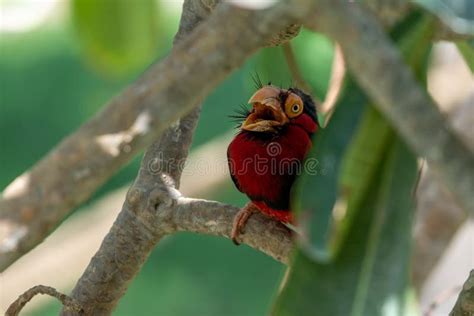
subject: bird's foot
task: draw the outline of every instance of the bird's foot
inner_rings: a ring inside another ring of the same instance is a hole
[[[231,238],[235,245],[240,245],[240,242],[238,240],[239,235],[242,233],[242,229],[245,227],[246,223],[251,216],[255,213],[259,211],[259,210],[254,204],[250,202],[238,212],[235,216],[233,221],[233,225],[231,233]]]

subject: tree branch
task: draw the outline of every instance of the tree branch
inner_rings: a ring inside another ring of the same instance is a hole
[[[66,295],[59,292],[55,289],[51,287],[42,285],[38,285],[31,288],[22,294],[10,305],[5,314],[7,316],[18,316],[24,306],[35,296],[39,294],[50,295],[48,296],[54,297],[60,301],[66,310],[74,311],[74,313],[78,314],[82,314],[83,310],[81,306],[76,302],[72,299]]]
[[[389,1],[381,0],[366,0],[365,3],[372,12],[384,26],[388,27],[392,26],[411,11],[419,7],[419,4],[412,1],[400,0],[393,0]],[[437,17],[437,20],[435,25],[434,40],[457,41],[472,39],[474,35],[463,34],[457,33],[449,26],[445,24],[442,20]]]
[[[412,257],[412,281],[416,290],[420,290],[426,280],[450,243],[455,234],[468,217],[468,215],[464,210],[460,208],[453,196],[446,189],[444,183],[433,177],[430,170],[425,168],[421,178],[417,194],[417,205],[415,217],[414,238],[414,247]],[[472,107],[474,99],[474,92],[459,105],[449,114],[449,120],[459,135],[463,137],[464,141],[474,150],[474,135],[471,131],[471,127],[474,123],[474,107]]]
[[[442,180],[458,199],[465,210],[474,211],[474,198],[472,194],[474,190],[474,154],[447,125],[444,117],[439,111],[432,100],[421,88],[394,45],[387,37],[382,28],[372,16],[360,6],[355,3],[349,5],[341,0],[319,0],[317,15],[307,23],[309,27],[318,29],[328,34],[341,45],[349,67],[360,84],[374,100],[377,107],[392,124],[397,131],[418,155],[425,158],[438,178]]]
[[[72,297],[85,307],[85,315],[109,314],[126,291],[129,283],[140,269],[142,265],[156,244],[165,236],[182,231],[186,231],[224,237],[229,238],[234,216],[238,212],[239,208],[212,201],[185,198],[179,196],[179,192],[165,185],[168,180],[164,180],[161,185],[155,186],[151,192],[143,192],[144,187],[135,185],[130,189],[122,210],[98,251],[91,261],[72,293]],[[284,263],[288,263],[290,253],[292,249],[291,232],[287,227],[260,214],[256,214],[249,219],[244,232],[241,236],[243,242]],[[63,315],[77,315],[71,311],[63,311]]]
[[[449,315],[452,316],[468,316],[474,314],[474,270],[471,270],[470,274],[468,278],[464,284],[460,294],[452,310]]]
[[[184,198],[180,198],[172,215],[172,220],[176,232],[184,231],[225,237],[229,239],[234,217],[240,209],[234,206],[226,205],[218,202],[196,199]],[[264,253],[285,264],[288,264],[291,251],[293,249],[292,236],[292,232],[285,226],[277,221],[271,220],[264,215],[254,214],[249,220],[245,228],[245,233],[241,235],[241,240],[246,244]]]

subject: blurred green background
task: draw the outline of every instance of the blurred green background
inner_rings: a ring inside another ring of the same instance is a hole
[[[110,99],[136,78],[151,64],[167,54],[178,26],[181,1],[128,0],[95,2],[91,0],[65,1],[59,0],[44,21],[33,27],[0,30],[0,168],[0,190],[4,189],[11,181],[41,158],[63,138],[92,116]],[[159,244],[117,308],[115,315],[263,315],[269,308],[285,269],[283,265],[264,255],[245,246],[233,247],[228,240],[192,234],[180,234],[168,238]],[[197,131],[194,138],[193,149],[235,127],[228,116],[249,98],[254,88],[252,77],[257,72],[262,80],[285,86],[292,84],[281,48],[267,48],[251,58],[239,71],[235,72],[206,99]],[[333,52],[332,44],[323,37],[303,30],[292,44],[303,73],[318,98],[322,99],[326,90]],[[88,203],[99,198],[108,192],[131,182],[137,173],[139,156],[106,184]],[[229,180],[219,191],[209,193],[207,197],[242,206],[247,199],[237,191]],[[1,0],[1,16],[8,19],[8,7],[18,5],[27,11],[35,7],[27,1]],[[59,309],[59,304],[53,302],[33,315],[54,315]]]

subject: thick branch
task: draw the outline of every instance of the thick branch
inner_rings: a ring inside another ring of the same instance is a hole
[[[185,231],[225,237],[229,239],[234,217],[239,210],[239,208],[213,201],[185,198],[181,198],[173,212],[172,219],[176,232]],[[271,220],[262,215],[256,214],[250,218],[245,228],[245,233],[241,235],[241,240],[246,244],[264,253],[287,265],[292,247],[291,232],[287,227],[276,221]]]
[[[366,91],[374,100],[377,107],[387,118],[398,132],[418,155],[426,158],[431,168],[457,198],[466,210],[474,211],[474,176],[474,154],[454,133],[432,100],[421,88],[394,45],[387,37],[382,28],[372,16],[358,5],[354,3],[350,5],[341,0],[319,0],[317,15],[313,20],[317,23],[318,29],[327,33],[341,45],[349,67],[352,73]],[[308,25],[315,28],[315,22]]]
[[[452,316],[465,316],[474,315],[474,270],[471,270],[470,274],[468,278],[465,282],[453,309],[449,315]]]

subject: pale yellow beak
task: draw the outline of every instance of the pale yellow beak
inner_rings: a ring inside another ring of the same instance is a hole
[[[272,86],[265,86],[258,90],[250,99],[247,103],[252,104],[253,108],[252,112],[242,124],[241,129],[249,131],[260,132],[276,132],[278,126],[282,126],[288,123],[289,120],[281,106],[279,97],[282,91],[282,90]]]

